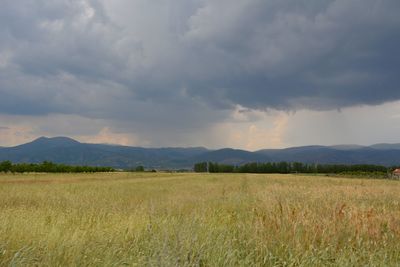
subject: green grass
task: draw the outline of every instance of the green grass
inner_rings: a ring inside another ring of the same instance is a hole
[[[52,174],[0,175],[0,266],[242,266],[400,266],[400,181],[348,179],[291,175],[200,174],[142,173],[113,173],[109,174]]]

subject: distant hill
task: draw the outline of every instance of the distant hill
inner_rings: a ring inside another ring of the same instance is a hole
[[[261,153],[249,152],[249,151],[227,148],[218,150],[210,151],[201,154],[195,157],[194,160],[196,162],[208,161],[221,163],[226,164],[232,164],[237,165],[249,162],[254,162],[269,161],[271,160],[268,155],[265,155]]]
[[[384,150],[391,150],[395,149],[396,150],[400,150],[400,144],[394,144],[380,143],[382,144],[377,144],[370,146],[370,148]]]
[[[331,148],[339,150],[352,150],[364,148],[366,147],[364,146],[353,144],[348,144],[346,145],[339,145],[329,146],[329,148]]]
[[[38,163],[44,161],[74,165],[107,166],[118,168],[133,168],[139,165],[143,165],[147,168],[168,169],[191,168],[195,162],[209,161],[227,164],[234,164],[238,165],[249,162],[277,162],[281,161],[328,164],[376,164],[389,166],[394,165],[400,165],[400,144],[378,144],[370,146],[347,145],[329,146],[307,146],[282,149],[266,149],[253,152],[228,148],[216,150],[210,150],[201,147],[185,148],[148,148],[114,145],[81,143],[75,140],[65,137],[50,138],[42,137],[28,143],[13,147],[0,147],[0,161],[10,160],[16,163],[25,162]]]
[[[132,168],[139,165],[143,165],[149,168],[192,168],[192,163],[189,159],[208,151],[204,148],[148,148],[121,146],[117,145],[93,144],[81,143],[72,139],[64,137],[47,138],[41,137],[29,143],[13,147],[4,148],[0,148],[0,161],[9,160],[16,163],[27,162],[38,163],[44,161],[51,161],[57,163],[63,163],[73,165],[108,166],[119,168]]]

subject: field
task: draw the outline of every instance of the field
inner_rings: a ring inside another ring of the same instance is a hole
[[[335,178],[293,175],[199,174],[145,173],[107,173],[103,174],[50,174],[0,175],[0,266],[242,266],[400,266],[400,181]]]

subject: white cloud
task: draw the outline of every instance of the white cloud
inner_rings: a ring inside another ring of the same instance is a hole
[[[0,127],[0,146],[13,146],[28,142],[32,140],[35,136],[32,132],[33,129],[28,126],[15,125],[15,126]]]
[[[100,130],[98,134],[85,136],[77,136],[77,137],[80,141],[88,143],[103,144],[123,145],[126,146],[145,146],[149,144],[146,141],[142,140],[139,142],[138,138],[136,138],[133,134],[125,133],[117,133],[113,131],[110,127],[105,127]]]

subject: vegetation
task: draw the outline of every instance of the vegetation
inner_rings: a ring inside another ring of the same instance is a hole
[[[125,171],[132,172],[145,172],[145,170],[144,166],[140,165],[138,166],[137,166],[133,168],[126,169]]]
[[[61,164],[56,164],[51,162],[45,161],[39,164],[27,163],[14,164],[9,161],[0,162],[0,172],[24,173],[35,172],[61,173],[73,173],[96,172],[113,172],[115,169],[108,167],[103,167],[81,166],[73,166]]]
[[[145,171],[144,166],[137,166],[135,169],[136,172],[144,172]]]
[[[398,266],[400,257],[400,182],[387,180],[348,179],[295,175],[267,174],[223,174],[127,173],[112,173],[80,174],[0,174],[0,266],[216,266]]]
[[[200,163],[196,163],[194,166],[194,171],[197,172],[208,172],[208,163],[206,162],[202,162]]]
[[[283,174],[294,173],[315,173],[338,174],[348,174],[353,175],[370,174],[374,174],[377,176],[384,176],[393,169],[384,166],[364,164],[356,165],[332,164],[306,164],[298,162],[289,163],[287,162],[280,162],[256,163],[258,162],[244,164],[239,166],[230,165],[207,162],[202,162],[194,164],[194,171],[197,172],[224,173],[279,173]]]

